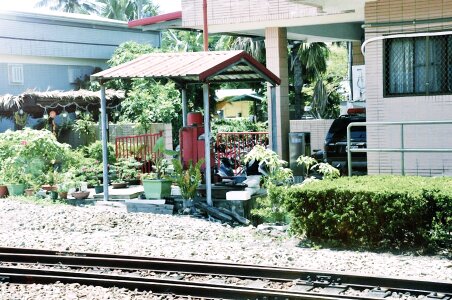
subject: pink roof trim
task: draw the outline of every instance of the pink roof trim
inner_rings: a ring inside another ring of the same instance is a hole
[[[182,17],[182,13],[181,11],[178,11],[174,12],[145,18],[136,20],[133,20],[128,22],[128,27],[130,28],[139,26],[143,26],[150,25],[162,22],[174,20],[183,18]]]

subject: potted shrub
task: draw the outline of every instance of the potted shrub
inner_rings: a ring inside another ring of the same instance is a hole
[[[42,185],[41,188],[46,191],[57,191],[57,186],[56,184],[58,179],[58,175],[57,171],[53,170],[49,170],[45,177],[46,183],[47,184]]]
[[[188,169],[184,170],[182,164],[179,159],[173,159],[174,172],[172,178],[174,183],[178,185],[180,189],[183,200],[183,204],[184,208],[189,208],[193,206],[193,199],[196,195],[196,192],[202,178],[201,171],[201,166],[204,161],[200,160],[195,164],[192,163],[192,161],[189,162]]]
[[[169,150],[165,149],[164,140],[161,136],[157,141],[152,151],[154,155],[154,163],[152,167],[154,172],[147,174],[142,174],[142,182],[144,190],[145,196],[148,199],[162,199],[171,195],[171,180],[167,178],[166,173],[168,169],[169,165],[168,161],[165,157],[165,155],[176,155],[179,153],[177,151]]]
[[[83,189],[87,187],[86,183],[81,181],[78,181],[74,183],[76,189],[77,190],[73,192],[72,191],[71,196],[78,200],[87,199],[90,194],[89,190]]]
[[[134,158],[121,158],[112,166],[113,177],[115,177],[112,182],[113,188],[122,188],[126,187],[129,182],[136,181],[139,177],[139,171],[138,167],[141,167],[141,163],[137,162]]]
[[[17,159],[12,158],[4,161],[2,168],[3,177],[5,181],[8,191],[9,195],[13,196],[18,195],[23,195],[26,185],[27,179],[25,175],[26,174],[24,165],[20,163]]]

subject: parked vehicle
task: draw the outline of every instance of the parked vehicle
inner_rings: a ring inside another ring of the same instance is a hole
[[[347,174],[347,126],[353,122],[365,122],[366,118],[364,114],[365,110],[355,110],[353,113],[349,112],[349,114],[341,116],[335,120],[333,122],[326,136],[323,153],[324,157],[324,160],[341,171],[341,174]],[[351,148],[367,148],[366,131],[366,126],[357,126],[351,128]],[[367,153],[352,153],[352,170],[362,174],[367,174]]]

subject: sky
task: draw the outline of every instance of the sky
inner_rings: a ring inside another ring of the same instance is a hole
[[[24,9],[28,10],[33,9],[34,5],[38,0],[0,0],[0,9],[6,10],[10,9],[17,10]],[[180,0],[153,0],[154,3],[160,6],[161,13],[167,13],[181,10],[181,5]]]

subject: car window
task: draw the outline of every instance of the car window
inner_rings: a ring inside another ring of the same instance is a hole
[[[347,126],[351,123],[351,119],[344,118],[342,119],[336,119],[332,124],[327,134],[326,139],[329,142],[346,141],[347,130]],[[353,140],[366,141],[366,130],[365,126],[357,126],[351,128],[351,139]]]

